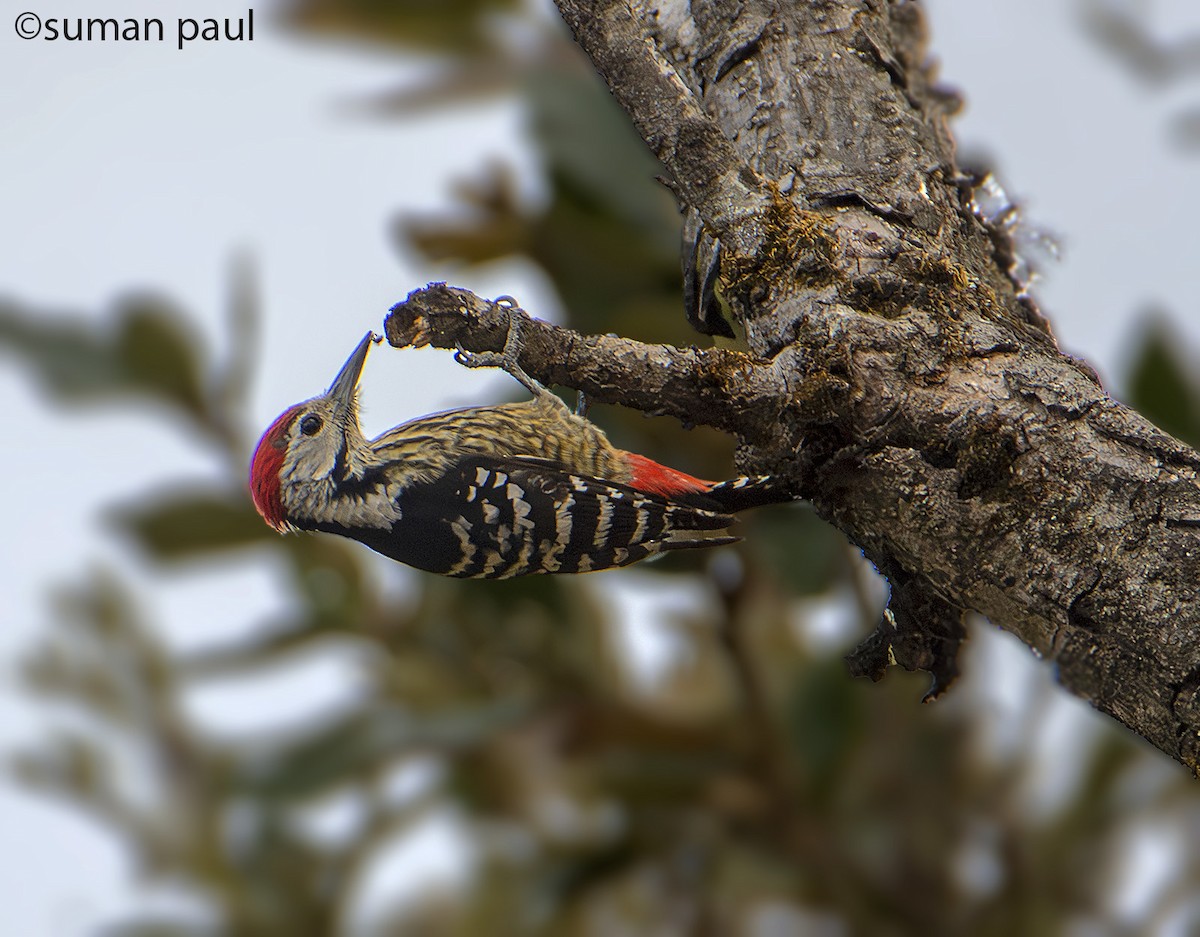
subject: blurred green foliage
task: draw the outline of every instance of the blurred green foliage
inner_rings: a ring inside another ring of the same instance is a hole
[[[109,316],[109,328],[96,331],[84,318],[41,313],[34,316],[10,303],[0,303],[0,343],[11,348],[33,367],[42,387],[54,398],[65,403],[101,402],[117,396],[138,396],[179,409],[187,419],[205,426],[210,416],[202,383],[194,336],[189,335],[182,312],[155,298],[135,297],[118,303]]]
[[[147,881],[182,886],[205,914],[174,918],[159,912],[111,924],[105,934],[400,935],[820,934],[1027,935],[1106,932],[1130,837],[1145,825],[1196,822],[1198,801],[1180,772],[1105,722],[1080,720],[1069,766],[1034,748],[1058,702],[1050,673],[1030,662],[1018,675],[1025,698],[998,712],[983,659],[969,656],[964,680],[937,706],[917,706],[925,681],[902,673],[877,686],[849,679],[839,656],[874,625],[881,601],[859,556],[806,508],[774,509],[747,520],[740,548],[650,565],[632,573],[477,584],[412,575],[402,598],[380,588],[373,556],[335,537],[276,537],[255,516],[242,482],[250,438],[241,426],[254,343],[236,340],[240,358],[220,366],[202,353],[181,311],[143,297],[117,305],[106,328],[11,306],[0,309],[0,343],[18,353],[49,392],[69,407],[145,399],[171,422],[181,414],[229,459],[225,487],[176,486],[149,503],[112,507],[108,520],[157,569],[193,567],[217,557],[272,564],[288,597],[286,611],[230,645],[186,653],[168,651],[133,587],[102,568],[57,594],[51,630],[23,667],[31,690],[85,717],[12,762],[19,778],[93,813],[125,843]],[[308,2],[288,8],[293,26],[440,55],[439,83],[406,95],[397,113],[478,95],[488,68],[510,79],[488,93],[522,94],[546,189],[536,205],[520,198],[505,167],[488,167],[458,190],[455,220],[399,218],[397,236],[434,263],[472,264],[522,254],[546,271],[578,328],[688,344],[679,298],[678,217],[650,157],[558,26],[512,2]],[[207,680],[255,676],[303,656],[337,654],[363,661],[361,691],[342,709],[286,734],[230,741],[216,737],[185,713],[184,697]],[[394,842],[448,806],[468,834],[472,865],[461,888],[428,890],[352,928],[360,889]],[[1183,438],[1200,439],[1197,393],[1160,333],[1150,330],[1130,384],[1133,402]],[[716,435],[606,410],[600,417],[622,444],[716,477],[727,470],[731,444]],[[679,599],[651,625],[675,647],[670,662],[648,681],[629,660],[612,594],[625,588]],[[1164,898],[1128,926],[1148,926],[1188,907],[1200,867],[1190,842],[1173,858]],[[343,836],[313,836],[309,815],[336,797],[355,804],[357,819]],[[519,51],[506,45],[502,18],[530,19]],[[252,309],[238,289],[233,323],[249,335]],[[397,795],[394,778],[424,767],[427,781]]]
[[[1160,427],[1193,447],[1200,446],[1200,384],[1194,377],[1196,370],[1193,362],[1184,359],[1182,350],[1187,347],[1160,311],[1150,309],[1144,316],[1126,384],[1128,403],[1150,418]]]

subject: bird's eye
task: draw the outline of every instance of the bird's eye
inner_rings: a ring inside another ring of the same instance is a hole
[[[321,430],[323,423],[320,417],[312,414],[308,414],[303,417],[300,422],[300,431],[307,436],[312,436],[316,434]]]

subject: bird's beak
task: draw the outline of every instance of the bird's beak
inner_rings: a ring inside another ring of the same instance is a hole
[[[371,344],[378,340],[373,332],[368,332],[345,363],[325,396],[332,400],[339,416],[344,416],[353,412],[357,387]]]

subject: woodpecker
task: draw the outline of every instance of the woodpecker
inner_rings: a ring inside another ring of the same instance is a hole
[[[268,428],[257,445],[250,467],[250,488],[256,508],[267,524],[281,532],[320,531],[349,537],[390,558],[426,571],[455,577],[500,579],[532,574],[585,572],[623,566],[672,550],[724,545],[740,539],[728,533],[733,511],[790,499],[766,476],[717,483],[700,479],[613,446],[602,430],[527,375],[518,365],[520,311],[509,298],[510,326],[503,353],[473,354],[460,350],[455,358],[468,367],[501,366],[533,392],[532,400],[448,411],[413,419],[368,441],[358,425],[357,386],[371,345],[383,339],[367,333],[324,394],[288,408]]]

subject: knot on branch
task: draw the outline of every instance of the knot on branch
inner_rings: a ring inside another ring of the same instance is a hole
[[[959,673],[957,658],[959,648],[966,636],[962,621],[963,612],[935,594],[917,580],[901,574],[890,574],[889,579],[892,589],[889,604],[874,632],[845,657],[851,676],[868,677],[874,681],[881,680],[890,666],[899,665],[910,671],[925,671],[932,675],[932,683],[923,700],[932,701],[950,686]]]

